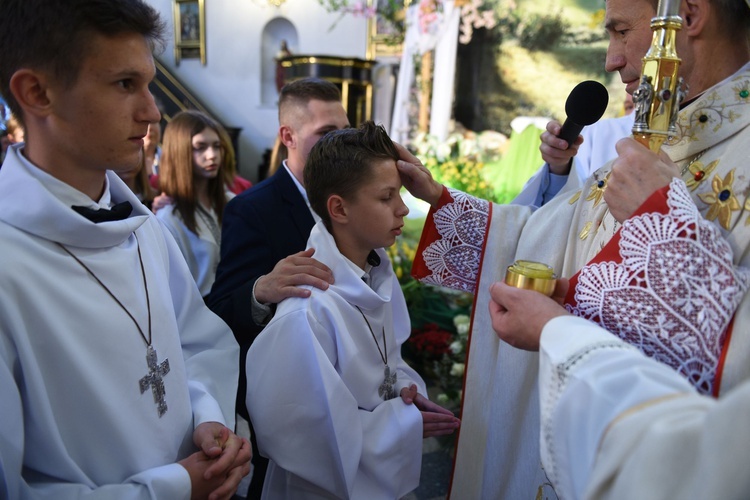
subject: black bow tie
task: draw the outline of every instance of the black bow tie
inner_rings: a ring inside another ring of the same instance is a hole
[[[128,217],[131,213],[133,208],[130,202],[126,201],[114,205],[111,209],[106,209],[102,208],[98,209],[93,209],[81,206],[72,206],[71,208],[78,213],[95,223],[122,220]]]
[[[367,259],[367,263],[374,267],[380,266],[381,260],[379,256],[374,249],[368,255]]]

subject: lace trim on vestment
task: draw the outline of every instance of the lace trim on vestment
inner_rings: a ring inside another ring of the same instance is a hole
[[[688,379],[702,393],[711,394],[727,328],[749,282],[750,274],[747,269],[733,267],[733,254],[730,245],[722,237],[719,229],[700,215],[683,181],[674,178],[667,194],[668,214],[648,213],[631,218],[624,223],[621,232],[619,251],[622,262],[605,262],[588,265],[581,270],[575,292],[575,307],[567,306],[572,313],[594,321],[649,356],[672,367]]]
[[[420,281],[473,293],[478,280],[481,258],[489,217],[490,203],[457,190],[448,189],[453,201],[438,209],[433,216],[435,226],[441,238],[430,244],[424,251],[422,256],[431,274]]]

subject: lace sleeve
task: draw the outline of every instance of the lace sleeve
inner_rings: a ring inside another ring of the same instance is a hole
[[[750,275],[746,269],[733,266],[733,250],[715,225],[701,216],[682,180],[673,179],[667,192],[667,213],[649,212],[634,216],[623,224],[618,244],[619,255],[610,260],[593,261],[581,270],[575,283],[574,304],[567,306],[574,314],[594,321],[652,358],[670,366],[689,379],[699,391],[708,394],[713,393],[721,353],[734,312],[747,289]]]
[[[419,255],[427,270],[424,276],[417,276],[422,282],[442,286],[473,293],[478,280],[482,253],[485,245],[490,218],[490,205],[488,201],[476,198],[460,191],[448,189],[452,200],[435,211],[431,221],[438,237],[432,241],[420,243]]]

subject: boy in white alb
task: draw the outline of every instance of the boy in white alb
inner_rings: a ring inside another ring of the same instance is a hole
[[[311,206],[323,219],[312,230],[307,246],[315,249],[315,257],[332,269],[335,281],[326,292],[310,286],[311,298],[287,298],[280,303],[273,319],[249,349],[247,361],[247,405],[261,452],[270,459],[263,492],[263,498],[328,498],[398,499],[418,486],[422,452],[421,437],[453,433],[460,421],[447,410],[425,399],[424,381],[401,358],[400,349],[410,332],[410,319],[399,284],[382,247],[393,245],[408,211],[399,194],[401,184],[395,162],[399,155],[383,128],[368,122],[359,129],[346,129],[328,133],[312,150],[305,166],[305,182]]]
[[[173,238],[112,170],[127,170],[137,164],[149,123],[159,121],[159,113],[148,87],[155,74],[152,50],[165,29],[156,12],[140,0],[2,0],[0,10],[0,91],[26,128],[26,142],[10,147],[0,175],[0,423],[0,499],[46,498],[151,499],[231,498],[243,476],[249,472],[249,443],[233,434],[238,347],[226,325],[206,308]]]

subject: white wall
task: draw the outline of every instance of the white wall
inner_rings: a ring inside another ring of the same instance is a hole
[[[240,174],[254,182],[264,149],[271,147],[276,137],[278,126],[276,105],[261,105],[261,39],[264,26],[272,19],[282,16],[289,20],[297,30],[299,46],[289,46],[294,54],[318,54],[365,58],[367,38],[367,20],[347,15],[340,19],[333,30],[328,33],[328,29],[340,16],[327,13],[316,0],[288,0],[280,7],[271,6],[264,0],[205,0],[207,65],[203,66],[198,59],[182,59],[178,67],[174,57],[173,0],[145,0],[162,13],[169,26],[168,44],[159,59],[216,117],[228,126],[243,128],[239,138]]]

